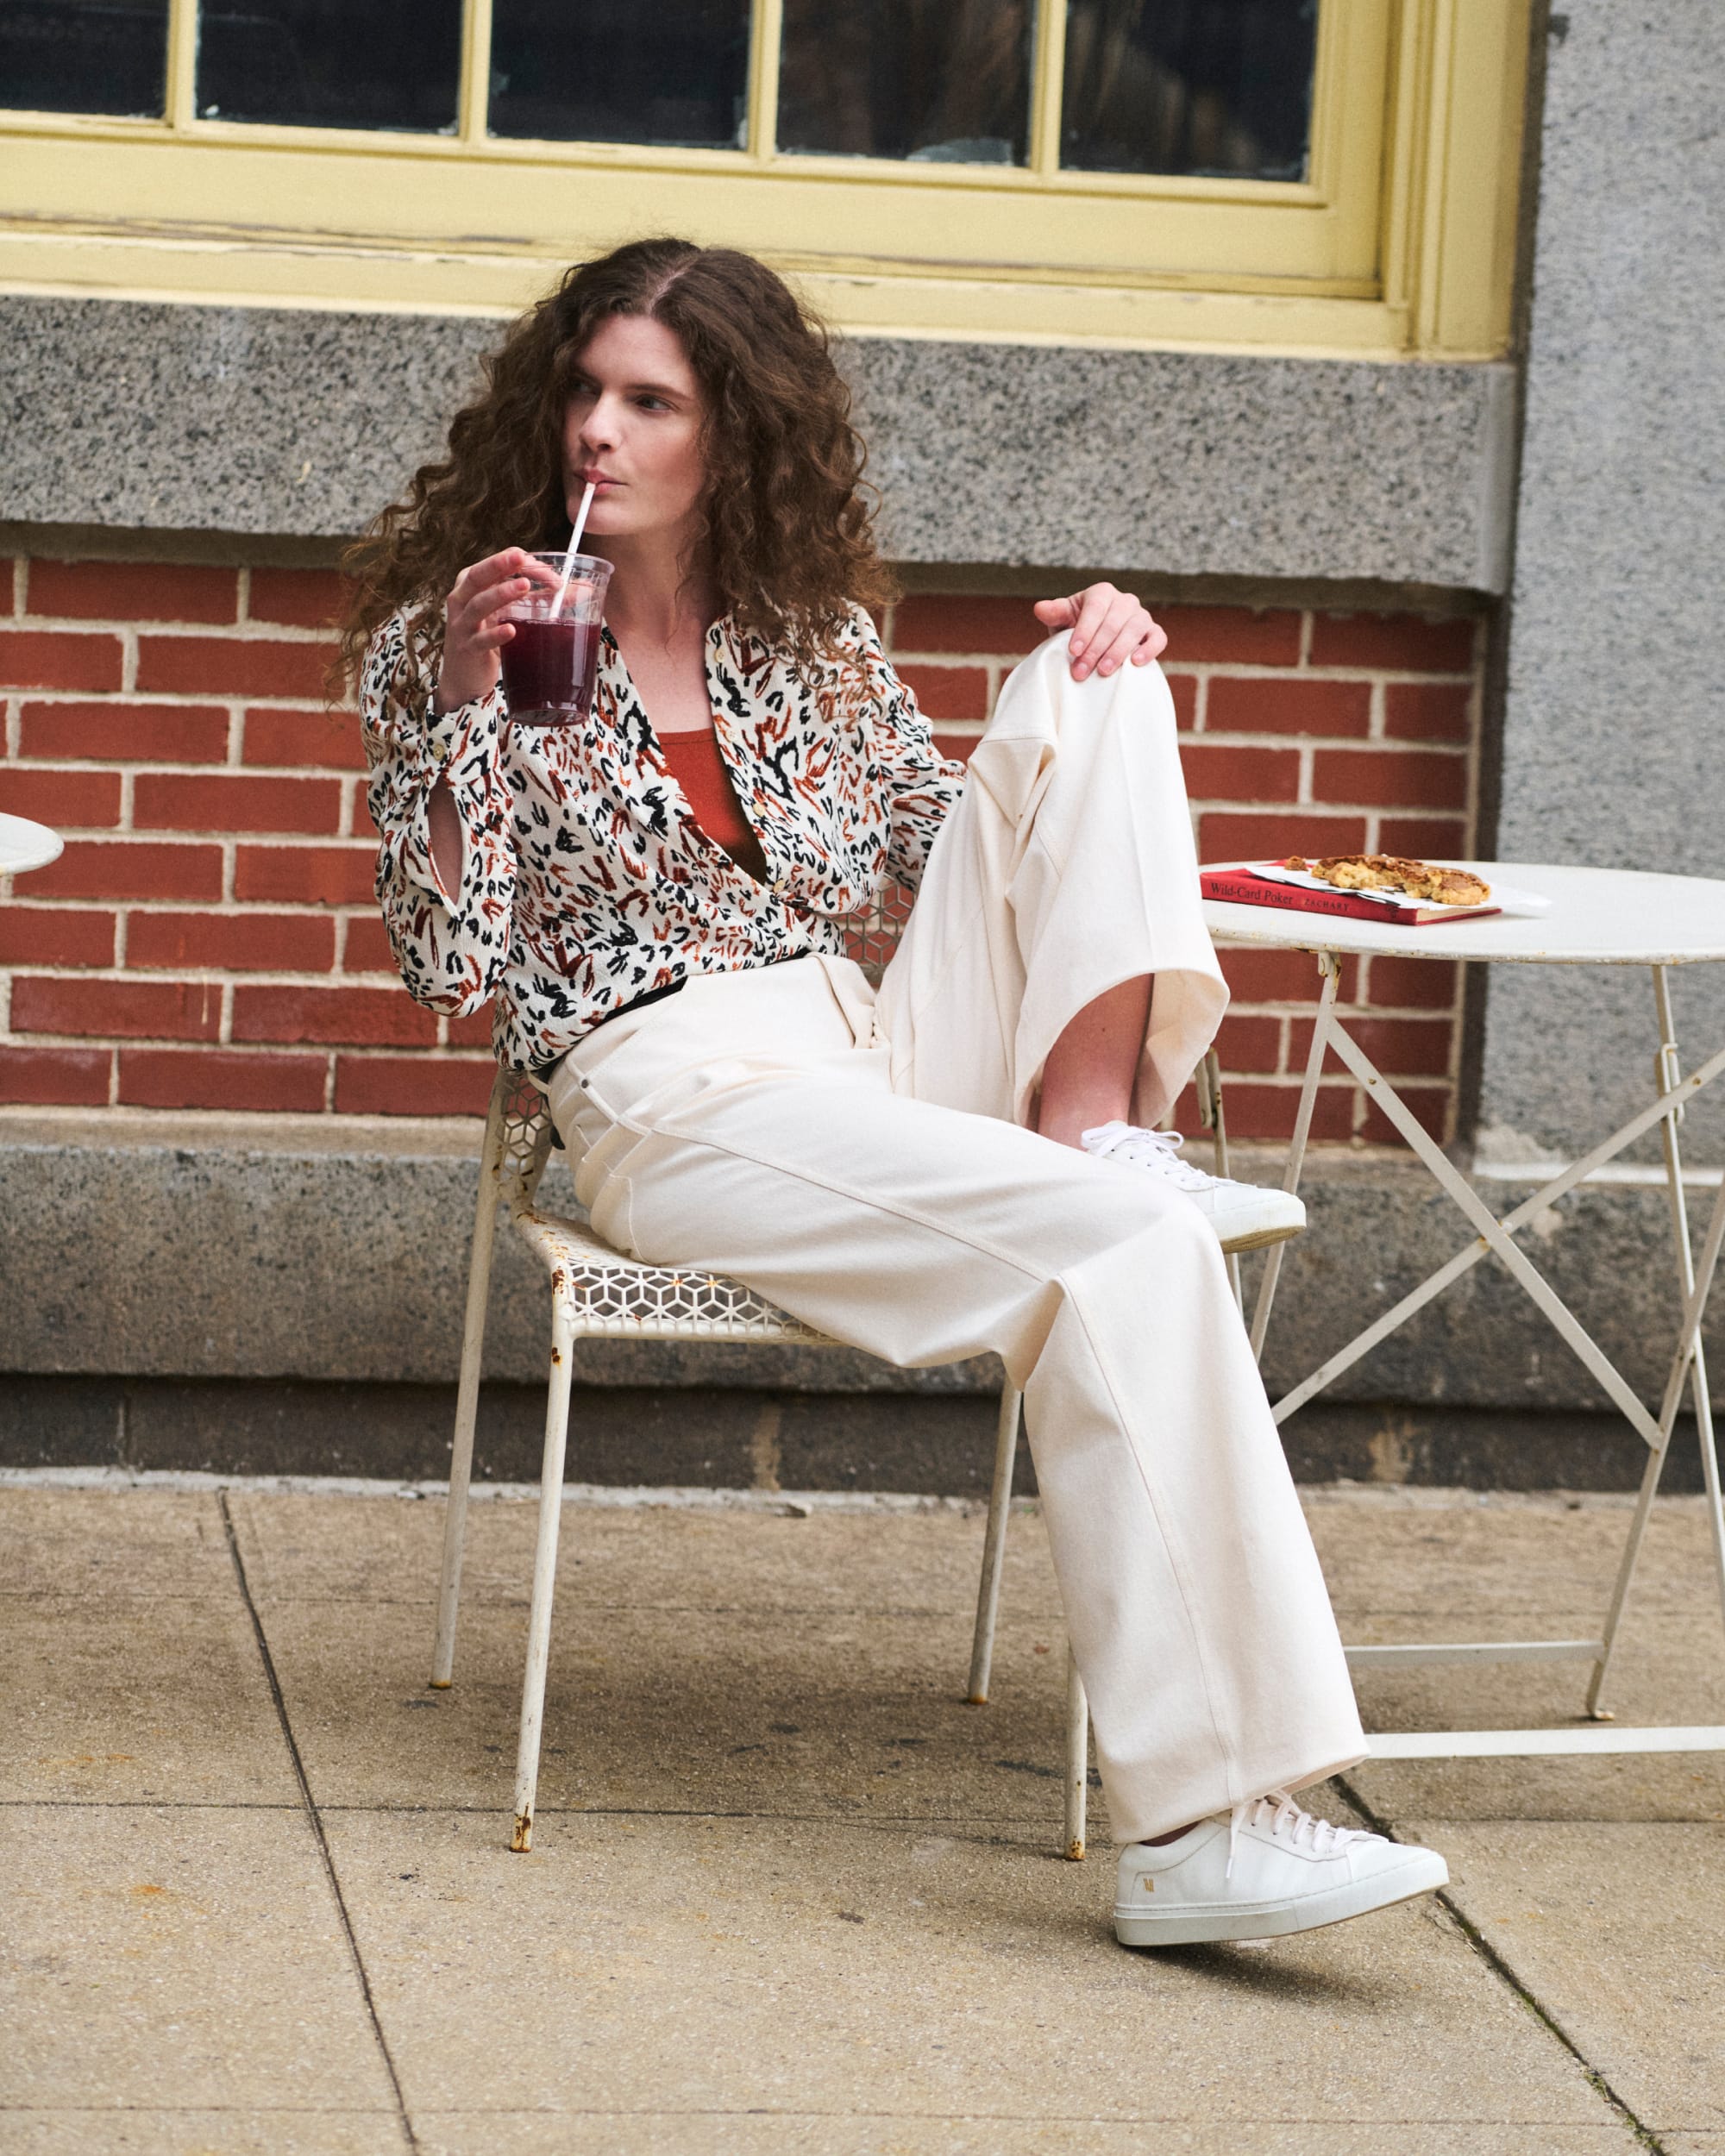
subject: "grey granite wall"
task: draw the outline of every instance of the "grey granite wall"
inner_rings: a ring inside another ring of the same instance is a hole
[[[455,1377],[475,1187],[477,1125],[367,1127],[336,1132],[317,1119],[116,1118],[97,1132],[67,1111],[0,1112],[0,1372],[49,1376],[438,1384]],[[1272,1394],[1285,1389],[1471,1240],[1466,1225],[1417,1163],[1358,1161],[1345,1154],[1314,1156],[1307,1188],[1314,1231],[1290,1246],[1265,1366]],[[1596,1410],[1604,1397],[1501,1268],[1484,1263],[1336,1385],[1332,1401],[1402,1402],[1418,1409]],[[1646,1397],[1658,1401],[1676,1324],[1670,1219],[1659,1188],[1619,1185],[1588,1188],[1561,1202],[1530,1241],[1536,1262]],[[611,1387],[683,1386],[958,1396],[999,1385],[993,1359],[917,1372],[899,1371],[856,1352],[681,1344],[586,1343],[577,1354],[581,1379]],[[543,1382],[549,1338],[546,1285],[517,1238],[501,1237],[486,1363],[492,1379]],[[1725,1371],[1725,1299],[1716,1298],[1709,1340],[1716,1371]],[[1487,1200],[1502,1212],[1529,1194],[1526,1186],[1491,1184]],[[547,1199],[567,1206],[573,1194],[554,1165]],[[1696,1198],[1697,1237],[1713,1193]],[[1268,1159],[1244,1172],[1269,1181]]]
[[[1552,18],[1503,754],[1500,858],[1725,874],[1725,133],[1719,118],[1725,67],[1725,11],[1717,0],[1665,0],[1658,8],[1610,0],[1572,0]],[[1646,1101],[1650,1076],[1652,1002],[1647,978],[1502,968],[1489,984],[1481,1141],[1501,1156],[1525,1156],[1531,1143],[1571,1151],[1577,1132],[1600,1132]],[[1678,978],[1678,1030],[1691,1063],[1725,1042],[1725,967]],[[1684,1138],[1697,1158],[1725,1159],[1725,1098],[1690,1111]]]
[[[1396,364],[859,338],[844,350],[886,501],[887,550],[906,562],[1100,566],[1153,574],[1384,582],[1499,592],[1504,582],[1514,374],[1500,366]],[[0,297],[0,523],[318,537],[354,531],[439,445],[448,415],[475,385],[479,358],[502,334],[499,323],[471,318],[180,305],[16,295]]]

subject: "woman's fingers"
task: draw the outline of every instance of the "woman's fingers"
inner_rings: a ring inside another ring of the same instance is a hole
[[[1111,603],[1120,596],[1110,584],[1101,583],[1088,587],[1076,596],[1077,614],[1068,643],[1073,678],[1081,681],[1095,668],[1098,656],[1097,638],[1109,614]]]
[[[1120,594],[1112,608],[1096,640],[1095,653],[1099,671],[1107,675],[1127,663],[1146,664],[1165,647],[1167,638],[1143,605],[1128,595]]]
[[[1107,676],[1129,661],[1142,666],[1158,657],[1168,643],[1166,635],[1139,601],[1104,580],[1070,596],[1034,603],[1033,611],[1051,634],[1070,627],[1069,650],[1074,680],[1082,680],[1094,672]]]
[[[1132,655],[1132,664],[1142,666],[1157,659],[1166,649],[1169,641],[1167,632],[1151,617],[1146,609],[1144,617],[1145,625],[1144,631]]]
[[[1116,592],[1109,602],[1091,638],[1086,655],[1097,671],[1105,675],[1112,674],[1124,661],[1132,645],[1126,637],[1126,624],[1138,610],[1137,603],[1126,595]]]
[[[452,640],[474,642],[491,626],[491,620],[505,605],[524,596],[532,586],[524,576],[471,589],[458,603],[453,593],[448,616],[448,636]]]
[[[555,572],[522,549],[511,548],[462,569],[446,601],[446,620],[451,632],[468,624],[478,624],[497,608],[531,589],[536,583],[555,586],[559,580]]]
[[[502,609],[549,578],[555,586],[555,575],[522,550],[511,548],[462,569],[446,598],[443,655],[435,702],[437,709],[444,711],[487,693],[498,682],[498,651],[513,639],[513,628],[499,617]]]

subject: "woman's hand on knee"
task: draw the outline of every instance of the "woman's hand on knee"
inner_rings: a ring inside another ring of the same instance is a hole
[[[1157,658],[1166,647],[1168,637],[1140,601],[1107,582],[1098,582],[1070,596],[1037,602],[1032,611],[1051,635],[1070,629],[1069,649],[1073,679],[1082,681],[1092,671],[1107,676],[1127,662],[1142,667]]]

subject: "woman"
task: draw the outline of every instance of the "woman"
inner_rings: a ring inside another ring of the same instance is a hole
[[[1300,1225],[1295,1200],[1200,1175],[1152,1129],[1211,1038],[1226,999],[1197,906],[1194,857],[1155,624],[1107,584],[1036,608],[1055,636],[1014,674],[968,769],[943,761],[864,610],[888,596],[859,484],[863,457],[825,342],[777,277],[747,255],[655,240],[576,269],[515,328],[451,431],[448,460],[423,471],[361,549],[348,650],[360,667],[382,905],[404,980],[433,1009],[467,1016],[493,998],[499,1056],[539,1075],[597,1232],[648,1263],[699,1263],[738,1278],[827,1333],[906,1366],[997,1351],[1022,1388],[1044,1515],[1121,1853],[1116,1935],[1134,1946],[1264,1935],[1337,1921],[1443,1883],[1442,1859],[1310,1818],[1285,1793],[1358,1761],[1364,1745],[1321,1577],[1226,1279],[1221,1248],[1276,1239]],[[585,486],[596,489],[586,543],[614,564],[592,717],[566,728],[511,728],[499,690],[500,609],[545,573],[530,554],[562,545]],[[878,996],[845,952],[847,927],[893,876],[920,891]]]

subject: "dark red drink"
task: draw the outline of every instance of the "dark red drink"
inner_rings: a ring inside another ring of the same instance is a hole
[[[511,721],[530,724],[562,724],[586,719],[591,709],[601,627],[600,620],[550,620],[512,619],[513,637],[500,648],[503,684]]]

